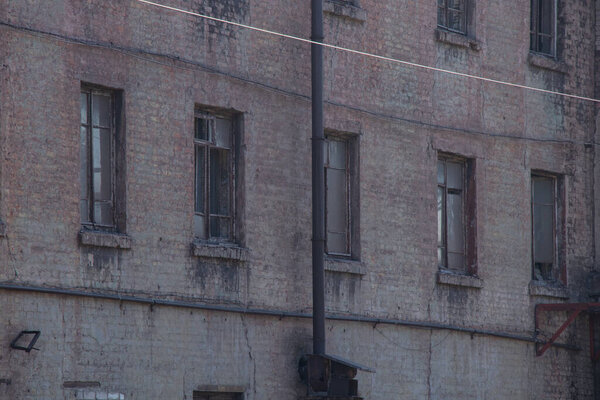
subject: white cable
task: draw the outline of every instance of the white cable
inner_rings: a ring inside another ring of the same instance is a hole
[[[559,96],[598,103],[600,103],[599,99],[553,91],[489,78],[424,65],[411,62],[351,49],[303,38],[253,26],[226,20],[177,8],[161,4],[146,0],[134,0],[139,2],[174,11],[206,19],[247,29],[289,39],[311,44],[319,45],[324,47],[373,58],[417,68],[444,73],[457,76],[474,79],[481,81],[539,92]]]

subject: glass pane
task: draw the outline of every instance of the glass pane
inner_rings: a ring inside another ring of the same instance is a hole
[[[445,223],[444,212],[445,207],[444,200],[444,189],[439,187],[438,186],[437,197],[437,203],[438,225],[438,245],[445,245],[444,238]]]
[[[202,146],[196,146],[195,151],[195,213],[205,213],[205,189],[206,185],[205,181],[206,155],[206,147]]]
[[[92,158],[93,170],[94,200],[112,200],[112,173],[111,150],[111,135],[110,130],[94,128],[92,138]]]
[[[213,238],[230,239],[231,235],[230,234],[230,217],[220,217],[210,216],[210,237]]]
[[[210,151],[210,188],[209,192],[210,202],[210,213],[225,216],[230,216],[230,198],[230,151],[228,150],[211,148]],[[211,230],[211,237],[213,235]]]
[[[448,28],[462,32],[463,31],[462,22],[461,20],[463,13],[459,11],[450,10],[450,8],[447,12],[448,24],[447,23]]]
[[[93,222],[103,225],[109,226],[113,225],[112,206],[112,202],[104,201],[94,201],[94,217],[95,221]]]
[[[458,10],[462,10],[462,4],[464,0],[448,0],[448,7],[454,9]]]
[[[438,0],[438,6],[440,7],[444,7],[445,5],[445,0]]]
[[[344,233],[339,233],[327,232],[327,252],[330,253],[347,254],[348,250],[347,249],[347,237]]]
[[[539,16],[539,33],[552,34],[554,21],[553,14],[553,2],[556,0],[539,0],[539,5],[540,9]]]
[[[196,117],[195,120],[195,139],[204,140],[209,140],[209,120],[201,118]]]
[[[542,53],[548,54],[552,54],[552,40],[550,37],[544,36],[539,36],[539,46],[538,51]]]
[[[461,253],[452,253],[448,252],[448,264],[447,268],[451,269],[460,270],[464,270],[464,255]]]
[[[444,250],[446,250],[442,247],[438,247],[438,265],[444,267],[445,267],[445,257]]]
[[[438,20],[437,22],[439,26],[446,27],[447,25],[445,19],[445,8],[439,7],[438,8]]]
[[[554,204],[554,179],[550,178],[534,177],[534,202],[538,204]]]
[[[445,182],[445,165],[444,161],[438,160],[437,167],[437,183],[440,184],[444,184]]]
[[[206,217],[195,214],[193,220],[193,225],[194,233],[195,237],[202,239],[206,239],[206,225],[205,227],[206,222],[205,218]]]
[[[327,186],[326,190],[327,200],[326,208],[327,210],[327,231],[330,232],[347,233],[347,220],[348,222],[347,211],[348,207],[346,191],[346,177],[345,170],[339,170],[328,168],[326,172]]]
[[[534,204],[534,262],[543,263],[553,263],[554,257],[554,221],[553,214],[554,210],[553,206]]]
[[[87,199],[88,195],[88,160],[87,133],[88,131],[86,127],[80,127],[80,150],[79,154],[80,162],[80,199]]]
[[[90,222],[88,214],[89,212],[89,208],[87,199],[84,199],[80,200],[80,209],[81,223],[88,223]]]
[[[216,121],[216,125],[215,144],[220,147],[231,148],[232,144],[231,142],[232,132],[232,121],[226,119],[218,118]]]
[[[88,124],[87,116],[88,108],[88,94],[86,93],[81,93],[80,96],[80,112],[81,116],[80,121],[83,124]]]
[[[454,189],[463,189],[463,163],[457,162],[447,162],[447,187]]]
[[[462,208],[462,196],[460,195],[448,193],[447,198],[447,225],[448,223],[447,232],[447,244],[449,252],[464,253],[464,234]]]
[[[329,145],[329,166],[333,168],[344,169],[346,168],[346,142],[334,140],[328,141]]]
[[[110,128],[111,124],[111,117],[110,100],[110,96],[105,95],[93,94],[92,97],[92,121],[94,126],[98,126]]]

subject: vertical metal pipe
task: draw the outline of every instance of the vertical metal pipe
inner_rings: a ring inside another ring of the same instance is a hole
[[[324,133],[323,110],[323,47],[317,44],[311,44],[311,71],[312,93],[312,266],[313,288],[313,354],[325,355],[325,319],[324,296],[324,257],[325,233],[324,220],[325,216],[324,177]],[[318,42],[323,42],[323,0],[311,0],[311,40]]]

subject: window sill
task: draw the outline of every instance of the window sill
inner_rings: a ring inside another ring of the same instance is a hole
[[[125,249],[131,249],[132,241],[128,235],[114,232],[93,231],[83,230],[79,232],[79,241],[82,246],[105,247]]]
[[[470,38],[465,35],[454,32],[448,31],[438,27],[435,31],[435,37],[437,41],[460,47],[467,48],[479,52],[481,49],[480,43],[474,39]]]
[[[569,294],[567,288],[563,286],[558,286],[549,284],[542,281],[538,281],[532,280],[529,284],[529,292],[530,296],[550,297],[554,298],[563,299],[569,299]]]
[[[194,241],[192,244],[192,255],[196,257],[224,259],[239,261],[244,262],[249,260],[249,251],[247,248],[243,248],[233,244],[214,244],[198,241]]]
[[[483,287],[483,280],[476,276],[470,275],[466,275],[453,272],[446,270],[439,270],[437,274],[437,283],[440,284],[480,289]]]
[[[528,53],[528,63],[532,66],[539,68],[558,72],[567,74],[568,70],[567,65],[563,62],[555,59],[548,56],[543,55],[534,53]]]
[[[364,268],[364,264],[357,260],[338,258],[331,257],[326,255],[324,269],[331,272],[339,272],[357,275],[365,276]]]
[[[330,0],[326,0],[323,4],[323,12],[338,16],[343,17],[360,22],[364,22],[366,20],[367,14],[365,10],[355,5],[347,3],[342,1]]]

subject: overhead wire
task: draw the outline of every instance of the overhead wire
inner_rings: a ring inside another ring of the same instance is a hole
[[[553,95],[598,103],[600,103],[600,99],[539,88],[511,82],[470,74],[449,70],[385,56],[326,43],[316,41],[300,37],[250,25],[223,19],[207,15],[162,4],[147,0],[133,0],[135,1],[165,9],[190,15],[209,20],[276,36],[315,45],[364,56],[416,68],[423,69],[486,82],[518,88]]]

